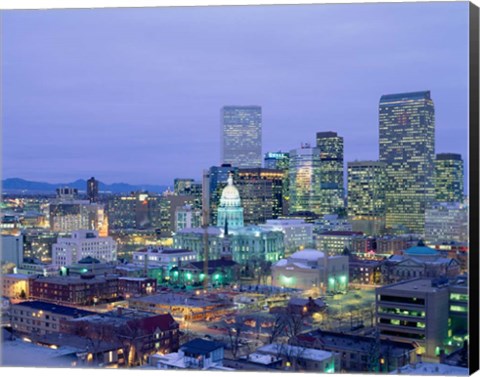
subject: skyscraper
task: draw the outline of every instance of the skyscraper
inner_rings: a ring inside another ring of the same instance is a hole
[[[435,167],[435,196],[437,202],[463,202],[464,198],[464,176],[463,161],[460,154],[447,153],[436,154]]]
[[[91,177],[87,182],[87,194],[88,200],[92,203],[93,203],[97,202],[98,198],[99,188],[99,182],[93,177]]]
[[[377,161],[356,161],[354,162],[348,162],[348,205],[347,209],[350,220],[355,231],[361,231],[368,234],[378,234],[384,225],[385,219],[385,163]]]
[[[240,168],[260,168],[262,163],[262,114],[260,106],[224,106],[221,111],[223,141],[222,144],[222,163],[231,165]]]
[[[274,169],[281,170],[283,173],[282,193],[283,199],[282,207],[283,215],[288,215],[289,211],[290,183],[289,177],[290,179],[289,170],[290,158],[289,153],[279,152],[269,152],[265,154],[264,163],[264,167],[268,169]]]
[[[324,214],[336,213],[339,209],[344,207],[344,142],[343,137],[338,136],[336,132],[327,131],[329,132],[317,132],[316,137],[316,146],[319,150],[320,154],[320,173],[321,177],[320,181],[321,195],[321,212]]]
[[[387,181],[386,200],[386,227],[395,231],[408,232],[423,234],[425,225],[425,208],[432,203],[435,197],[434,179],[435,135],[434,105],[430,95],[430,91],[385,95],[380,98],[379,111],[379,143],[380,161],[386,163],[386,177]]]
[[[323,214],[321,210],[320,181],[320,152],[318,148],[312,147],[308,144],[303,144],[301,148],[290,151],[290,163],[289,167],[290,183],[290,205],[289,207],[290,213],[309,211],[319,215]]]

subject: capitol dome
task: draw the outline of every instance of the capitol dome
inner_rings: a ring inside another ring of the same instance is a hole
[[[236,229],[240,228],[244,226],[243,217],[243,209],[241,205],[241,201],[239,192],[237,188],[233,185],[233,179],[232,174],[230,174],[227,181],[227,186],[223,189],[218,209],[217,224],[218,227],[225,227],[228,223],[228,228],[232,229]]]
[[[220,206],[223,207],[239,207],[241,206],[241,202],[240,195],[238,190],[233,184],[233,178],[231,174],[230,174],[227,181],[227,186],[223,189],[220,201]]]

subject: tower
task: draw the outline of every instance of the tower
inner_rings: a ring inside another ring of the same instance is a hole
[[[93,177],[91,177],[87,182],[87,194],[88,200],[92,203],[93,203],[97,202],[98,198],[99,188],[99,182]]]
[[[243,168],[260,168],[262,163],[262,112],[260,106],[226,106],[221,109],[222,131],[222,164],[230,164],[234,167]]]
[[[385,95],[381,97],[379,107],[379,149],[380,161],[386,163],[386,227],[396,232],[411,232],[419,234],[424,233],[426,207],[433,202],[435,195],[434,184],[435,132],[434,105],[429,91]]]
[[[463,202],[464,196],[464,169],[461,154],[447,153],[436,154],[435,165],[435,200],[438,202]]]
[[[316,137],[316,146],[319,150],[320,156],[320,174],[321,212],[324,214],[336,213],[339,209],[344,207],[344,139],[335,132],[328,131],[326,132],[317,132]]]

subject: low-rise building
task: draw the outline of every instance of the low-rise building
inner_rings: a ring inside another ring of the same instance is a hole
[[[339,359],[336,354],[328,351],[286,344],[272,343],[258,348],[255,353],[267,355],[280,358],[283,362],[280,368],[286,371],[315,371],[325,373],[334,373],[339,371]]]
[[[147,312],[122,308],[118,308],[114,311],[70,320],[63,323],[62,328],[65,333],[72,334],[80,334],[95,341],[101,340],[110,342],[119,343],[123,345],[125,359],[128,366],[142,365],[146,363],[150,355],[159,352],[164,354],[177,351],[179,346],[179,325],[169,313],[161,314],[154,314]]]
[[[326,257],[324,252],[318,250],[306,249],[295,253],[288,258],[279,261],[272,266],[272,285],[280,287],[284,287],[302,289],[319,289],[328,292],[345,292],[348,288],[349,271],[348,270],[348,256],[334,256]]]
[[[160,369],[178,369],[221,370],[225,370],[228,368],[223,368],[224,350],[224,344],[199,338],[196,338],[182,345],[178,352],[166,354],[167,355],[157,354],[152,355],[149,360],[150,364]]]
[[[156,279],[149,278],[135,277],[118,277],[118,292],[120,296],[127,298],[131,296],[139,296],[148,295],[156,292],[157,283]]]
[[[31,290],[31,297],[35,299],[72,305],[92,305],[97,303],[113,301],[118,298],[118,276],[96,276],[92,274],[85,274],[80,276],[42,277],[36,279],[32,281]]]
[[[209,260],[207,264],[208,278],[208,282],[214,286],[218,286],[227,285],[238,281],[240,273],[240,265],[232,260],[221,259],[217,260]],[[183,263],[179,266],[171,270],[170,278],[170,282],[174,284],[181,284],[187,286],[200,286],[203,282],[205,278],[205,270],[204,261],[197,262]]]
[[[10,309],[11,313],[11,323],[12,329],[16,332],[37,337],[45,334],[61,332],[61,322],[69,319],[87,316],[95,314],[95,313],[70,307],[50,303],[42,301],[26,301],[12,305]]]
[[[298,250],[313,247],[313,224],[308,223],[301,219],[270,219],[266,221],[266,224],[259,225],[262,229],[276,231],[281,231],[284,235],[285,254],[292,253]]]
[[[339,355],[340,361],[339,372],[388,372],[409,364],[415,357],[415,347],[412,342],[410,344],[388,340],[384,340],[372,337],[353,335],[322,330],[318,329],[305,333],[299,335],[291,340],[292,344],[304,347],[323,350],[334,353]]]
[[[7,297],[11,299],[28,299],[30,292],[30,287],[31,281],[35,278],[30,275],[20,274],[6,274],[1,276],[2,288],[1,295]]]
[[[191,321],[196,321],[209,320],[217,318],[221,318],[226,314],[231,312],[233,307],[230,303],[219,300],[211,300],[204,297],[201,298],[194,295],[186,295],[169,293],[161,294],[137,298],[131,298],[129,301],[130,308],[158,313],[171,313],[174,318],[178,321],[184,323]]]

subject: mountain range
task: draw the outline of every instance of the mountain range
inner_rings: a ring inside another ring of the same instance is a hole
[[[80,191],[86,192],[87,181],[83,179],[79,179],[73,182],[65,183],[51,183],[30,181],[19,178],[9,178],[2,180],[2,191],[6,192],[11,191],[24,191],[33,193],[38,192],[46,193],[50,192],[54,193],[57,188],[62,187],[76,188]],[[140,185],[133,185],[126,183],[118,183],[106,184],[102,182],[99,182],[99,192],[124,193],[128,193],[134,191],[145,191],[159,193],[163,192],[169,187],[162,185],[152,185],[148,184]]]

